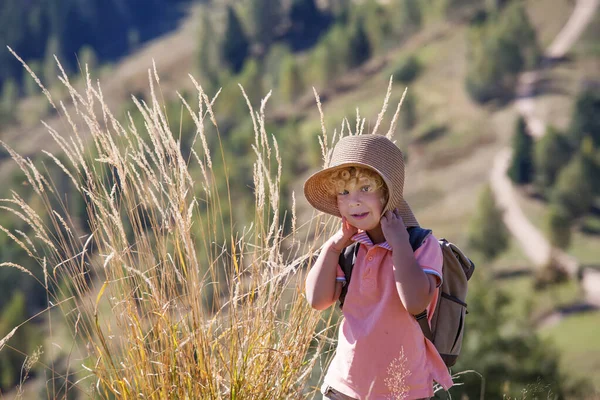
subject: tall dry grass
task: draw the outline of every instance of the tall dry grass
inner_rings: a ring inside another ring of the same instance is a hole
[[[52,335],[58,323],[50,310],[55,308],[68,322],[68,333],[72,348],[66,349],[70,379],[60,392],[100,398],[207,399],[283,399],[312,397],[315,391],[308,379],[322,368],[331,330],[318,313],[310,309],[303,297],[304,274],[313,259],[317,244],[335,228],[330,221],[315,218],[299,228],[294,209],[289,209],[291,232],[283,233],[286,221],[280,220],[280,179],[283,168],[275,138],[265,132],[265,99],[257,112],[248,104],[254,128],[254,212],[251,225],[237,227],[232,212],[236,205],[230,196],[227,176],[216,175],[214,164],[221,163],[225,171],[234,160],[223,159],[222,147],[210,148],[209,143],[221,143],[217,121],[218,99],[211,99],[195,81],[198,103],[190,104],[181,96],[182,108],[194,118],[197,132],[188,158],[184,157],[178,140],[177,121],[168,121],[159,98],[159,78],[155,69],[148,72],[151,95],[146,102],[132,98],[145,123],[142,131],[130,116],[128,125],[123,125],[104,102],[101,86],[92,82],[87,72],[85,87],[78,92],[64,73],[60,79],[70,94],[71,108],[54,102],[50,93],[40,86],[69,129],[59,132],[48,125],[48,132],[61,149],[60,155],[47,153],[73,189],[85,202],[88,234],[82,234],[81,223],[71,215],[63,193],[34,161],[24,158],[3,142],[44,208],[38,211],[14,190],[10,198],[1,200],[5,212],[10,212],[28,226],[27,232],[4,230],[44,271],[39,282],[48,292],[49,311],[45,313]],[[30,273],[30,269],[6,262],[4,266]],[[51,375],[56,372],[52,359],[44,361]],[[324,129],[322,141],[326,157],[328,139]],[[46,356],[54,351],[50,344]]]

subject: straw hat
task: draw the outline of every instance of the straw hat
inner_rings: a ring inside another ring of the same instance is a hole
[[[394,143],[383,135],[364,134],[344,137],[334,147],[329,166],[308,178],[304,185],[304,193],[306,198],[313,207],[326,213],[341,217],[337,204],[337,196],[331,194],[329,190],[330,184],[328,178],[333,171],[347,167],[356,166],[368,168],[378,173],[383,179],[387,187],[389,195],[388,201],[384,208],[383,212],[397,208],[406,226],[410,227],[419,225],[412,211],[403,197],[404,175],[404,159],[401,151]]]

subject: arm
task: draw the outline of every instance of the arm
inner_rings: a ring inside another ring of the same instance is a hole
[[[436,287],[437,281],[435,276],[425,273],[414,257],[414,253],[409,242],[409,235],[401,218],[395,213],[388,211],[382,218],[381,223],[382,229],[387,241],[393,249],[392,254],[397,291],[402,302],[407,311],[414,315],[418,314],[427,308],[433,297]]]
[[[339,257],[344,248],[351,243],[351,237],[358,231],[343,218],[342,228],[324,244],[322,249],[314,265],[309,272],[306,281],[306,296],[309,303],[312,307],[318,310],[324,310],[336,302],[341,292],[342,286],[342,282],[336,282],[337,269]]]

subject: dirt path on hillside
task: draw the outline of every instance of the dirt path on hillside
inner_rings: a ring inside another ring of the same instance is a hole
[[[513,149],[507,147],[498,152],[494,160],[490,178],[490,183],[498,204],[504,211],[504,221],[512,235],[516,238],[526,255],[536,267],[542,267],[548,262],[551,251],[569,275],[576,278],[579,272],[579,265],[577,260],[560,250],[552,249],[549,243],[542,233],[527,219],[520,207],[515,190],[507,174]],[[562,59],[573,45],[590,22],[599,4],[600,0],[578,0],[576,5],[569,19],[545,53],[542,68],[547,65],[553,60]],[[544,70],[540,70],[526,72],[521,75],[516,92],[518,98],[515,102],[515,107],[519,114],[524,117],[527,124],[529,133],[536,138],[542,137],[546,130],[546,124],[542,119],[536,116],[535,97],[536,84]],[[585,271],[582,286],[586,294],[586,300],[591,303],[600,306],[600,277],[596,271]]]

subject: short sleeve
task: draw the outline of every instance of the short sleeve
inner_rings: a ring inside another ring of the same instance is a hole
[[[345,274],[339,264],[338,264],[337,268],[336,277],[336,282],[341,282],[344,286],[346,283],[346,279]]]
[[[429,235],[424,241],[422,245],[416,250],[414,254],[417,261],[425,273],[433,275],[437,277],[437,284],[438,288],[442,284],[443,278],[442,272],[443,258],[441,248],[437,239],[434,235]]]

